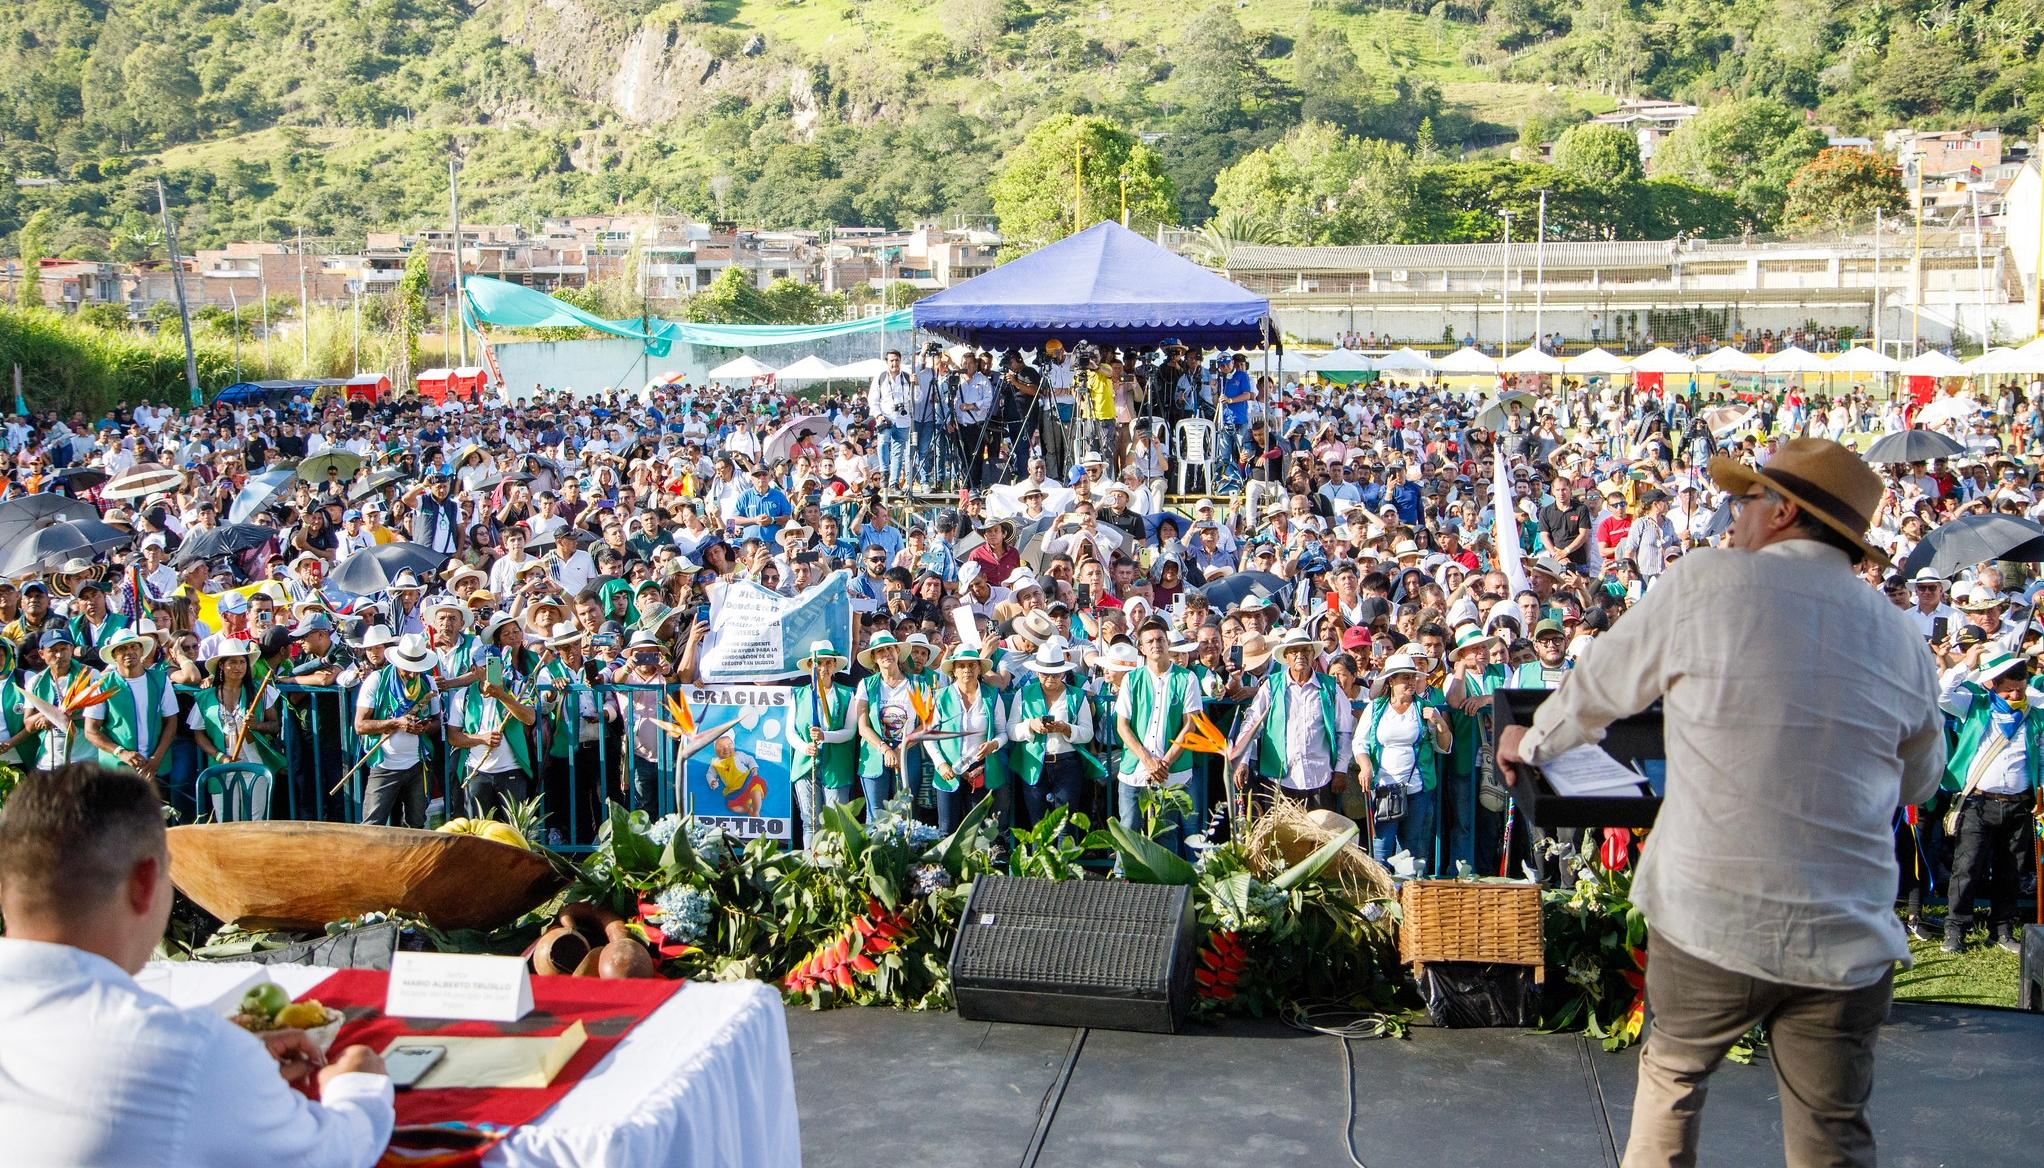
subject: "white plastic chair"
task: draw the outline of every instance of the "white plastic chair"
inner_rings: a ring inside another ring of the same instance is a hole
[[[1202,474],[1203,489],[1211,491],[1213,482],[1213,467],[1216,454],[1213,421],[1202,418],[1190,418],[1179,420],[1175,437],[1177,494],[1189,494],[1189,472],[1196,469]]]

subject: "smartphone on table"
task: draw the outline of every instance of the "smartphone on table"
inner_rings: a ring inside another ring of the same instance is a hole
[[[408,1089],[417,1084],[445,1055],[444,1046],[406,1045],[395,1047],[385,1057],[386,1072],[396,1089]]]

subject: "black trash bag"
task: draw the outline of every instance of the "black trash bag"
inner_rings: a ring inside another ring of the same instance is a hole
[[[1445,1028],[1507,1027],[1524,1028],[1535,1026],[1538,1021],[1540,996],[1532,980],[1532,968],[1519,965],[1441,962],[1427,964],[1417,981],[1433,1023]]]

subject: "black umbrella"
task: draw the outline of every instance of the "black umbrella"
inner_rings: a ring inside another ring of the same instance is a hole
[[[259,547],[279,536],[277,529],[256,524],[236,523],[192,531],[185,536],[172,559],[173,565],[180,566],[199,561],[206,561]]]
[[[70,467],[53,472],[46,477],[52,481],[62,482],[75,491],[86,491],[107,482],[110,476],[102,469],[95,467]]]
[[[388,590],[392,581],[408,569],[422,578],[441,567],[450,557],[424,545],[407,540],[365,548],[342,560],[331,573],[330,581],[335,587],[355,595],[369,595]]]
[[[0,503],[0,549],[9,548],[38,529],[66,520],[98,520],[100,512],[89,503],[54,493],[38,493],[20,496]]]
[[[65,559],[75,557],[91,558],[100,554],[128,546],[135,538],[131,531],[115,527],[95,519],[60,520],[36,529],[23,538],[0,549],[0,575],[13,576],[48,568]]]
[[[1991,513],[1964,516],[1930,530],[1898,568],[1899,575],[1908,580],[1926,567],[1945,578],[1986,562],[2001,560],[2029,563],[2044,563],[2044,525],[2017,516]]]
[[[534,475],[520,471],[508,471],[491,475],[477,483],[475,489],[484,492],[490,491],[508,483],[527,483],[533,481]]]
[[[1288,586],[1285,580],[1271,573],[1252,570],[1227,575],[1200,589],[1214,610],[1225,610],[1251,595],[1269,598],[1280,597]]]
[[[1873,443],[1864,456],[1867,462],[1877,464],[1902,464],[1961,456],[1967,452],[1966,447],[1944,434],[1927,429],[1913,428],[1885,435]]]
[[[388,468],[373,473],[366,480],[352,487],[348,495],[350,500],[359,501],[409,477],[409,472],[399,468]]]

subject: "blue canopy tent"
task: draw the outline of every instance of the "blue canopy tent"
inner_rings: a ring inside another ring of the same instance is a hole
[[[231,405],[273,402],[285,397],[303,397],[312,395],[321,386],[345,384],[346,379],[293,379],[253,382],[237,382],[222,389],[214,401]]]
[[[1259,347],[1276,339],[1269,301],[1113,222],[1104,222],[916,302],[910,309],[914,327],[957,341],[992,348],[1035,347],[1052,338],[1149,347],[1169,337],[1203,349],[1227,346]]]

